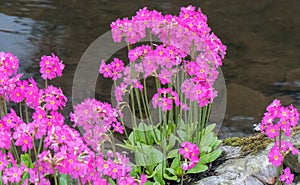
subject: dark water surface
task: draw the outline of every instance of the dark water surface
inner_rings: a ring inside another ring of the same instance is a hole
[[[226,57],[222,69],[227,85],[227,109],[220,135],[223,137],[233,135],[246,135],[252,133],[252,124],[260,121],[262,115],[267,104],[271,102],[273,98],[279,98],[286,104],[292,103],[300,109],[300,0],[263,0],[257,1],[241,0],[189,1],[167,1],[169,2],[135,0],[127,1],[105,0],[91,0],[87,1],[79,0],[0,0],[0,50],[13,53],[19,58],[22,67],[21,72],[38,79],[38,63],[41,56],[53,52],[61,58],[66,65],[64,75],[61,79],[52,81],[56,85],[60,86],[71,100],[72,83],[76,67],[83,53],[91,43],[110,28],[110,23],[118,18],[133,16],[137,10],[145,6],[165,13],[178,14],[181,6],[193,5],[201,8],[204,13],[208,16],[209,24],[214,31],[228,48]],[[105,86],[96,87],[101,95],[106,93]]]

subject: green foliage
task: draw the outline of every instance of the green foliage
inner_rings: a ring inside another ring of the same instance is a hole
[[[132,131],[124,145],[119,145],[134,152],[135,155],[136,165],[132,167],[131,175],[134,176],[146,173],[148,181],[146,184],[153,185],[165,185],[167,181],[174,181],[179,182],[181,177],[187,174],[192,174],[204,172],[208,169],[207,163],[208,164],[216,160],[220,156],[222,152],[220,149],[216,149],[221,142],[213,131],[216,125],[212,124],[208,125],[205,129],[195,132],[193,128],[193,134],[189,133],[188,127],[192,128],[196,126],[196,124],[186,124],[181,120],[177,128],[173,124],[167,123],[163,129],[158,125],[156,126],[148,125],[144,123],[140,123],[139,126]],[[183,159],[179,154],[179,147],[181,142],[186,141],[192,142],[196,140],[196,137],[201,137],[201,141],[198,147],[201,149],[200,158],[200,162],[196,164],[193,168],[187,171],[182,170]],[[174,132],[169,132],[170,127],[178,129]]]
[[[34,168],[34,165],[31,159],[29,154],[25,153],[27,154],[21,154],[21,162],[28,168],[32,168],[30,169]]]

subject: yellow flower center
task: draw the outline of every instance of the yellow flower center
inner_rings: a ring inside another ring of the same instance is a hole
[[[24,144],[28,145],[26,144],[28,144],[28,140],[26,138],[24,141]]]

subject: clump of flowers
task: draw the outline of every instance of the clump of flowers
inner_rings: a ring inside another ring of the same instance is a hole
[[[86,131],[83,138],[79,132],[65,124],[65,118],[59,111],[64,109],[67,99],[61,89],[52,85],[46,84],[46,88],[40,88],[32,78],[21,80],[22,74],[17,74],[18,62],[16,57],[9,53],[0,52],[0,66],[3,70],[2,77],[8,80],[0,86],[1,96],[0,103],[1,107],[0,124],[0,164],[1,182],[6,185],[13,184],[33,184],[50,185],[50,179],[53,179],[55,184],[63,184],[65,181],[69,185],[71,184],[71,178],[77,181],[78,184],[129,184],[136,185],[145,183],[147,179],[144,175],[136,176],[131,175],[132,168],[126,155],[115,151],[107,151],[104,147],[104,141],[112,142],[112,130],[122,134],[124,129],[117,119],[118,114],[110,104],[100,102],[94,99],[88,99],[81,104],[75,106],[74,111],[71,115],[71,120],[75,122],[75,126],[83,127]],[[52,56],[43,56],[40,63],[42,76],[45,80],[52,79],[57,76],[61,76],[64,66],[58,58],[53,53]],[[17,111],[13,108],[7,111],[7,106],[12,103],[18,103],[19,107]]]
[[[179,150],[179,154],[183,156],[184,160],[183,164],[182,165],[182,169],[186,171],[187,170],[191,169],[200,161],[199,157],[200,151],[197,145],[190,142],[184,142],[181,144],[181,148]]]
[[[48,79],[50,80],[56,78],[57,76],[60,77],[62,76],[62,72],[65,66],[59,58],[58,58],[53,52],[51,56],[47,56],[45,55],[41,57],[40,66],[40,73],[42,74],[42,78],[45,80]]]
[[[266,108],[267,112],[265,112],[261,122],[260,127],[261,132],[265,134],[270,138],[275,140],[274,146],[270,151],[268,155],[269,161],[271,163],[278,168],[279,173],[278,178],[280,174],[279,180],[287,184],[291,184],[293,180],[294,176],[288,167],[283,170],[283,161],[285,156],[289,153],[296,155],[299,153],[298,149],[293,146],[290,142],[282,139],[282,135],[285,134],[288,138],[291,134],[292,128],[298,124],[299,118],[299,113],[296,108],[291,105],[287,107],[281,105],[281,102],[276,99]]]
[[[182,7],[178,15],[163,14],[155,10],[141,9],[131,18],[118,19],[111,23],[112,37],[115,42],[126,41],[128,50],[128,66],[123,67],[124,63],[119,59],[115,58],[110,62],[102,61],[99,67],[99,73],[105,77],[114,80],[114,93],[116,100],[116,108],[121,115],[129,108],[132,123],[125,122],[120,116],[120,125],[129,125],[133,130],[128,136],[123,147],[134,152],[139,171],[147,171],[149,176],[161,184],[165,184],[165,177],[171,180],[177,180],[185,174],[199,172],[208,168],[204,165],[198,165],[200,153],[199,149],[210,114],[211,105],[218,92],[214,89],[214,83],[218,76],[218,70],[226,53],[226,48],[215,34],[211,30],[208,25],[206,16],[198,9],[192,6]],[[147,79],[154,79],[151,94],[147,90]],[[177,141],[184,149],[176,149],[177,155],[168,155],[174,149]],[[149,34],[149,44],[143,43],[142,45],[136,44]],[[180,160],[180,165],[175,165],[171,161]],[[155,41],[151,39],[153,35],[160,39]],[[209,152],[205,151],[203,155],[214,150],[214,145]],[[158,115],[152,115],[154,108]],[[158,145],[157,150],[153,145]],[[166,156],[169,161],[165,162]],[[119,68],[115,68],[118,63]]]

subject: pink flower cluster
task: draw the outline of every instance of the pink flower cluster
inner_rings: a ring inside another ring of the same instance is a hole
[[[113,128],[115,132],[123,134],[124,128],[121,123],[117,120],[118,112],[114,109],[113,109],[111,105],[107,103],[103,103],[94,99],[89,99],[89,98],[84,101],[78,105],[74,106],[74,113],[70,113],[71,120],[74,122],[74,126],[78,126],[82,127],[85,131],[84,136],[83,136],[88,144],[92,146],[95,150],[99,149],[99,145],[104,143],[107,139],[108,141],[107,135],[110,128]]]
[[[115,155],[101,151],[99,146],[107,139],[107,133],[111,127],[117,132],[123,133],[123,126],[118,122],[117,118],[118,114],[109,104],[100,102],[93,99],[89,99],[74,108],[75,112],[70,116],[76,125],[84,127],[86,129],[86,134],[84,138],[74,129],[66,125],[64,116],[58,111],[63,109],[66,104],[67,100],[61,89],[50,85],[44,89],[39,89],[34,79],[20,80],[21,74],[17,74],[18,60],[12,54],[0,52],[0,74],[4,78],[0,83],[0,90],[2,97],[2,101],[17,103],[24,103],[29,107],[33,109],[31,119],[29,115],[25,123],[13,108],[10,112],[1,116],[0,123],[0,149],[0,170],[2,181],[5,185],[16,183],[17,184],[21,183],[23,177],[25,180],[24,184],[29,184],[50,185],[49,176],[54,173],[67,174],[73,178],[79,180],[84,184],[97,184],[104,185],[108,184],[109,177],[118,184],[125,185],[129,184],[132,185],[144,184],[147,180],[145,175],[141,175],[138,180],[130,176],[131,167],[129,163],[129,159],[124,155],[119,153]],[[44,79],[51,79],[62,74],[63,65],[56,56],[52,55],[52,57],[42,57],[41,66]],[[30,168],[27,164],[17,163],[18,151],[15,147],[19,147],[23,152],[27,152],[31,151],[31,155],[38,149],[33,147],[37,141],[43,142],[41,153],[37,154],[37,161],[34,161],[34,167]],[[97,147],[95,151],[90,148],[92,141]],[[98,136],[97,140],[89,140],[90,136]],[[3,152],[3,150],[9,150],[14,152]],[[29,174],[28,179],[24,176]],[[47,70],[53,71],[48,73]]]
[[[282,140],[281,133],[285,133],[286,136],[290,136],[291,134],[292,127],[295,127],[298,123],[299,119],[299,115],[298,110],[291,105],[287,107],[282,106],[279,100],[275,99],[267,108],[263,118],[261,122],[260,127],[261,132],[265,134],[270,138],[276,141],[273,147],[268,154],[269,162],[273,164],[274,166],[279,167],[283,165],[283,161],[285,156],[289,153],[296,155],[299,153],[298,149],[293,146],[290,142]],[[291,172],[289,168],[286,168],[280,178],[281,181],[287,184],[291,184],[293,180],[294,176]]]
[[[152,102],[154,108],[158,108],[156,107],[158,106],[162,108],[162,111],[167,112],[165,111],[170,110],[172,109],[173,101],[177,107],[178,106],[183,105],[179,100],[178,94],[170,88],[159,88],[157,93],[153,95]],[[182,106],[185,107],[187,108],[187,106]]]
[[[279,136],[279,132],[282,131],[287,135],[285,136],[290,136],[291,132],[291,128],[296,126],[298,124],[299,118],[299,114],[296,108],[295,108],[291,105],[287,107],[282,106],[279,100],[275,99],[267,108],[267,111],[262,119],[260,126],[260,130],[270,138],[272,139],[278,136]]]
[[[51,111],[56,111],[59,109],[61,109],[62,110],[64,106],[65,106],[67,101],[67,97],[65,96],[60,88],[55,87],[51,85],[50,84],[47,88],[40,91],[39,101],[42,106],[45,107],[46,110]]]
[[[47,56],[45,55],[41,57],[40,66],[40,73],[42,74],[42,78],[45,80],[48,79],[50,80],[56,78],[57,76],[61,77],[62,76],[62,72],[65,66],[59,58],[53,53],[52,52],[52,56]]]
[[[100,66],[99,72],[101,75],[102,73],[104,77],[108,78],[112,78],[113,80],[117,80],[117,79],[122,77],[121,73],[124,69],[124,65],[123,61],[117,58],[113,58],[115,59],[110,63],[108,64],[107,65],[103,59],[102,62]]]
[[[281,143],[279,147],[279,142],[280,141],[277,141],[274,146],[270,151],[268,155],[269,160],[273,165],[277,167],[281,166],[284,159],[284,157],[287,153],[291,152],[293,155],[297,155],[299,153],[298,149],[297,149],[289,142],[285,141],[281,141],[280,143]]]
[[[286,183],[287,184],[291,184],[293,182],[294,178],[294,174],[292,174],[289,167],[285,168],[282,175],[280,175],[280,179],[281,181]]]
[[[4,98],[9,99],[8,95],[10,94],[10,90],[11,92],[14,88],[16,83],[22,75],[18,75],[17,73],[19,66],[19,59],[10,53],[0,52],[0,95],[6,97]]]
[[[199,157],[200,151],[197,145],[190,142],[184,142],[181,144],[181,148],[179,150],[179,154],[183,156],[184,160],[183,164],[182,165],[182,169],[186,171],[187,170],[191,169],[200,161]]]
[[[128,43],[133,44],[137,42],[146,36],[146,29],[150,29],[152,34],[157,35],[161,41],[170,45],[180,48],[188,53],[190,53],[192,47],[198,51],[203,52],[203,56],[215,64],[219,65],[226,52],[226,48],[217,36],[213,34],[208,26],[206,16],[201,12],[200,7],[197,11],[192,5],[187,7],[182,7],[178,17],[169,14],[163,15],[155,10],[151,11],[146,8],[140,9],[135,16],[133,16],[131,20],[127,18],[121,19],[123,20],[118,19],[111,24],[112,35],[115,42],[120,42],[124,36]]]
[[[185,96],[192,101],[197,101],[200,107],[206,106],[211,103],[217,95],[213,85],[218,75],[218,67],[222,65],[222,60],[226,53],[226,48],[208,26],[206,16],[201,12],[200,7],[198,10],[194,6],[182,7],[178,17],[169,14],[163,15],[155,10],[151,11],[146,8],[141,9],[131,18],[118,19],[111,24],[112,36],[115,42],[120,42],[124,37],[128,44],[135,44],[146,36],[146,32],[156,35],[163,44],[159,45],[153,44],[151,46],[143,45],[136,47],[128,52],[128,57],[134,70],[135,77],[123,74],[124,81],[131,81],[132,78],[137,79],[142,79],[151,76],[157,77],[162,85],[170,84],[175,79],[177,74],[181,70],[188,74],[190,78],[179,84],[182,84],[181,89]],[[125,91],[129,83],[124,82],[120,88],[116,88],[116,98],[121,101]],[[112,73],[108,65],[100,65],[100,73],[107,77],[112,77]],[[189,61],[185,60],[189,53],[194,61]],[[117,74],[114,78],[119,78],[122,74]]]

